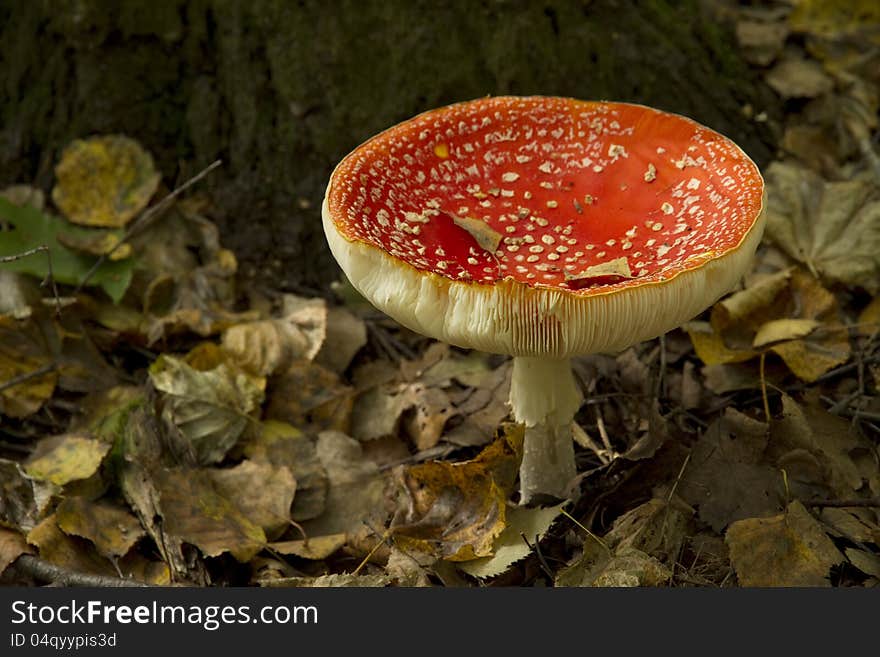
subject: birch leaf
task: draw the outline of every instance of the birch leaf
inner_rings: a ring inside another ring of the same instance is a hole
[[[871,183],[860,180],[827,182],[814,172],[794,164],[775,162],[769,167],[766,178],[768,182],[767,236],[791,257],[805,264],[814,274],[830,281],[863,287],[875,295],[880,289],[880,195]]]

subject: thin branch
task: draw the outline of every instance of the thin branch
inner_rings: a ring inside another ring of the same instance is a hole
[[[15,567],[22,572],[31,576],[35,579],[44,582],[64,586],[100,587],[107,588],[136,587],[150,587],[154,585],[132,579],[82,573],[67,569],[31,555],[22,555],[15,562]]]
[[[57,368],[57,364],[53,362],[32,371],[25,373],[1,383],[0,384],[0,392],[16,386],[53,371]]]
[[[185,191],[197,183],[222,164],[222,160],[216,160],[211,164],[193,177],[172,191],[156,204],[145,210],[136,220],[132,222],[122,237],[114,247],[100,256],[77,286],[74,293],[79,293],[95,273],[114,252],[133,236],[148,226],[155,218],[159,216]]]

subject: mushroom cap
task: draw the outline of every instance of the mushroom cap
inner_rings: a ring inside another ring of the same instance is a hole
[[[331,175],[321,213],[330,250],[353,285],[378,308],[411,330],[458,346],[514,355],[564,358],[579,354],[614,351],[663,333],[696,316],[736,285],[748,266],[763,233],[763,181],[756,165],[729,139],[685,117],[633,104],[534,96],[482,98],[429,111],[397,125],[368,140],[343,159]]]

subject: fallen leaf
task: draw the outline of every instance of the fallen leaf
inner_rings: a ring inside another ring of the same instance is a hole
[[[676,563],[680,555],[693,511],[679,499],[670,495],[668,499],[654,498],[624,514],[615,520],[611,530],[601,539],[593,535],[585,537],[581,556],[572,563],[558,571],[555,582],[556,586],[609,586],[613,587],[658,586],[670,580],[673,572],[662,562]]]
[[[468,217],[452,216],[454,224],[469,233],[483,250],[494,256],[496,250],[497,250],[502,238],[502,234],[494,230],[484,220]]]
[[[784,495],[782,473],[763,461],[768,439],[768,429],[765,423],[754,420],[729,407],[723,417],[712,423],[694,447],[677,489],[678,493],[688,504],[697,507],[700,518],[718,532],[735,520],[771,515],[778,512],[783,506]]]
[[[165,532],[199,548],[205,556],[217,556],[227,551],[240,562],[247,562],[266,545],[266,537],[260,526],[242,514],[234,503],[215,490],[211,474],[207,469],[168,468],[155,470],[152,474],[160,499],[161,514]]]
[[[158,419],[144,406],[139,406],[127,415],[125,425],[118,442],[120,454],[116,464],[119,487],[125,498],[137,515],[141,524],[153,541],[176,580],[204,581],[204,577],[192,560],[184,557],[182,538],[166,533],[162,517],[159,489],[152,472],[164,469],[164,452]]]
[[[774,162],[767,170],[766,176],[768,187],[767,222],[767,236],[792,258],[807,265],[813,273],[829,281],[863,287],[873,294],[880,292],[880,199],[875,186],[869,182],[856,179],[829,183],[810,170],[793,163]]]
[[[267,547],[272,551],[287,555],[291,554],[308,560],[321,560],[328,557],[345,545],[347,538],[345,532],[331,535],[310,537],[306,540],[294,540],[269,543]]]
[[[59,232],[58,241],[67,248],[94,256],[107,255],[110,261],[121,260],[132,256],[132,248],[130,244],[121,243],[125,233],[121,229],[109,230],[92,229],[88,231],[77,231]]]
[[[267,536],[278,536],[289,526],[291,505],[296,491],[296,481],[288,468],[282,465],[275,465],[246,460],[231,468],[208,470],[217,492],[231,501],[236,506],[243,516],[262,528]]]
[[[19,532],[0,526],[0,576],[22,554],[30,553],[31,551],[25,538]]]
[[[609,261],[588,267],[577,274],[571,274],[566,271],[565,280],[575,289],[589,285],[601,283],[616,282],[627,279],[633,278],[627,257],[623,256]]]
[[[164,394],[160,400],[161,416],[169,428],[175,428],[191,443],[200,464],[218,463],[238,440],[250,422],[254,421],[251,416],[263,401],[263,381],[223,363],[208,371],[199,371],[177,358],[163,354],[150,366],[149,375],[154,387]]]
[[[327,474],[318,455],[313,439],[306,434],[287,423],[267,420],[260,424],[260,431],[250,432],[242,447],[243,455],[254,461],[286,467],[292,474],[296,482],[296,488],[291,515],[292,519],[299,522],[317,517],[325,510],[328,484]]]
[[[442,436],[447,420],[455,414],[455,409],[444,391],[436,387],[429,387],[416,383],[409,386],[409,394],[412,399],[412,412],[404,423],[407,431],[417,450],[427,450],[438,444]]]
[[[327,474],[328,486],[325,510],[323,514],[301,524],[307,535],[316,536],[344,533],[353,534],[363,527],[363,522],[369,522],[375,527],[384,526],[387,514],[384,506],[385,488],[385,479],[374,463],[364,457],[361,443],[338,431],[322,431],[318,436],[316,448],[318,456]]]
[[[822,325],[819,321],[812,319],[780,319],[769,321],[761,325],[753,339],[753,347],[758,348],[777,342],[800,339],[807,336]]]
[[[365,323],[358,317],[343,307],[335,307],[327,308],[326,335],[318,353],[315,357],[315,361],[338,374],[343,374],[354,357],[367,342],[367,331]]]
[[[41,440],[33,454],[24,467],[29,476],[61,486],[73,481],[85,479],[96,473],[112,445],[81,435],[66,434]]]
[[[741,585],[748,587],[759,587],[830,586],[829,573],[831,567],[842,562],[844,558],[824,532],[819,524],[797,500],[790,503],[783,513],[772,517],[743,519],[732,523],[726,533],[726,541],[730,549],[731,561]]]
[[[510,509],[506,515],[506,526],[496,539],[493,547],[494,555],[459,563],[459,568],[468,574],[481,579],[496,576],[508,570],[513,564],[529,555],[532,551],[525,541],[534,544],[542,538],[559,515],[563,505],[559,505],[544,508],[536,507],[532,508],[518,507]]]
[[[833,81],[823,70],[820,64],[810,59],[796,58],[792,57],[784,59],[774,66],[765,76],[767,84],[785,99],[794,98],[814,98],[832,91],[834,85]]]
[[[771,438],[772,454],[780,459],[788,450],[804,449],[818,459],[820,481],[826,484],[832,496],[849,497],[863,486],[866,473],[861,472],[853,457],[857,450],[871,451],[871,446],[857,435],[849,421],[831,414],[819,406],[817,400],[801,405],[788,395],[782,395],[782,418],[771,423]]]
[[[110,559],[114,559],[125,555],[145,533],[137,519],[127,510],[117,505],[104,501],[91,502],[81,497],[69,497],[62,501],[56,510],[55,516],[58,527],[67,534],[82,537],[93,543],[100,554]]]
[[[826,507],[821,510],[820,519],[829,529],[829,533],[833,536],[844,537],[856,543],[880,543],[880,528],[875,524],[869,524],[846,509],[831,507]]]
[[[118,574],[109,560],[99,554],[91,544],[84,540],[66,535],[57,525],[56,516],[53,514],[45,519],[28,533],[27,538],[28,543],[36,547],[38,551],[39,557],[65,569],[79,573],[118,577]]]
[[[396,548],[392,548],[385,566],[385,572],[394,582],[397,587],[429,587],[433,585],[428,576],[429,570],[421,565],[416,558]]]
[[[849,562],[865,574],[880,578],[880,556],[874,553],[850,547],[845,549],[846,558]]]
[[[73,141],[65,148],[55,169],[57,181],[52,193],[53,202],[72,222],[89,226],[121,227],[125,225],[145,207],[157,189],[161,177],[155,170],[152,157],[135,140],[119,135],[108,135]]]
[[[792,372],[804,381],[812,382],[826,372],[848,360],[851,352],[847,329],[837,318],[837,302],[833,294],[821,286],[813,276],[799,269],[792,269],[761,278],[747,288],[728,297],[712,307],[710,323],[692,322],[685,325],[698,357],[708,365],[730,364],[749,360],[769,351],[778,355]]]
[[[314,578],[306,577],[299,577],[281,578],[259,582],[261,586],[276,587],[292,587],[303,588],[307,587],[320,588],[365,587],[386,587],[392,583],[388,576],[379,574],[373,575],[357,575],[345,573],[339,573],[319,576]]]
[[[264,417],[289,423],[297,427],[317,432],[325,430],[348,431],[352,425],[352,409],[354,401],[354,389],[343,383],[339,376],[316,363],[305,360],[296,360],[284,371],[271,379]]]
[[[369,441],[397,434],[401,416],[413,403],[411,387],[407,384],[389,383],[370,388],[355,399],[352,409],[351,423],[352,435],[357,439],[363,441]]]
[[[499,439],[480,453],[474,460],[457,463],[436,461],[402,468],[396,472],[401,492],[399,508],[392,527],[395,542],[401,549],[431,554],[452,561],[464,561],[491,555],[496,538],[506,526],[506,506],[513,482],[509,469],[517,467],[518,457],[505,439]]]
[[[32,479],[25,473],[20,464],[9,460],[0,459],[0,526],[5,525],[11,527],[19,528],[24,531],[29,531],[44,517],[52,499],[58,490],[53,484]]]
[[[285,314],[283,318],[247,322],[229,327],[223,332],[222,341],[224,349],[231,353],[242,367],[259,376],[267,376],[288,367],[295,360],[312,360],[319,351],[325,336],[327,316],[326,305],[322,299],[307,300],[287,294],[285,300]]]
[[[789,29],[785,21],[777,20],[741,20],[736,23],[735,33],[739,44],[743,50],[744,55],[749,62],[762,66],[770,64],[782,51]]]
[[[0,317],[0,383],[5,383],[7,387],[0,391],[0,413],[13,418],[22,418],[36,413],[53,394],[58,380],[58,371],[48,370],[38,376],[26,379],[15,385],[9,385],[13,380],[50,367],[54,361],[49,345],[49,338],[43,333],[44,327],[33,319],[19,321],[9,317]]]

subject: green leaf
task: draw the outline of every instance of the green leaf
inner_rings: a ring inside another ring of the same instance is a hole
[[[49,247],[53,277],[60,283],[75,285],[80,283],[96,261],[94,257],[77,253],[59,243],[59,236],[63,234],[71,237],[71,241],[77,239],[85,239],[90,230],[75,227],[60,218],[49,215],[29,206],[19,207],[0,197],[0,222],[11,225],[11,230],[0,230],[0,257],[15,256],[39,246]],[[129,259],[104,262],[91,276],[86,284],[102,288],[118,304],[131,281],[135,260]],[[0,264],[0,268],[45,278],[48,273],[48,262],[45,253],[38,253]]]

